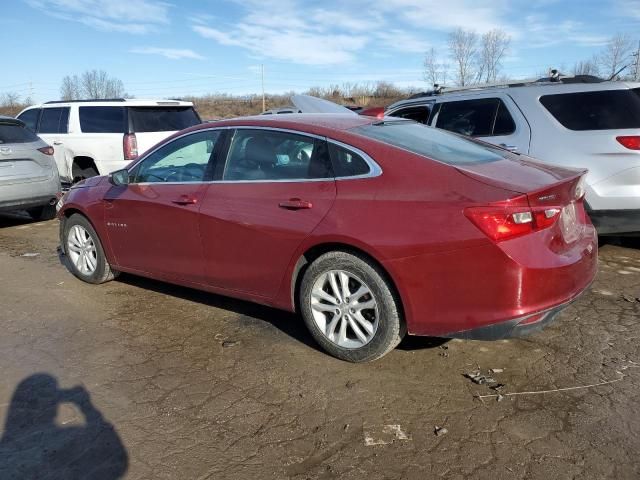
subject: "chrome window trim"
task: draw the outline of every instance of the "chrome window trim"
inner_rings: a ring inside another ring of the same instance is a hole
[[[349,150],[363,158],[370,168],[369,172],[361,175],[308,179],[267,179],[245,180],[221,180],[186,182],[145,182],[131,183],[131,185],[173,185],[214,184],[262,183],[291,183],[339,181],[355,179],[373,178],[382,175],[382,168],[367,154],[363,151],[351,145],[319,135],[286,128],[258,126],[219,126],[199,130],[186,133],[175,138],[169,142],[161,145],[154,149],[147,152],[143,157],[138,159],[126,170],[130,171],[137,167],[140,163],[160,149],[173,142],[190,135],[207,131],[228,130],[232,129],[237,130],[241,129],[266,130],[295,134],[309,137],[325,141]],[[228,157],[230,149],[226,152]],[[226,166],[227,158],[225,158],[225,168]]]

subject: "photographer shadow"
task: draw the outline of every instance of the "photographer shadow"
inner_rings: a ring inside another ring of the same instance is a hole
[[[13,395],[6,418],[5,428],[0,441],[0,479],[78,479],[115,480],[123,477],[128,467],[128,455],[115,429],[92,404],[89,394],[83,387],[79,386],[66,390],[59,388],[56,378],[42,373],[29,376],[18,385]],[[84,415],[84,425],[65,426],[56,424],[59,406],[63,404],[72,404]]]

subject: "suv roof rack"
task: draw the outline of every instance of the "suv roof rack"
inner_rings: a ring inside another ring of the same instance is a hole
[[[93,99],[71,100],[64,100],[48,101],[44,103],[46,104],[69,103],[95,102],[124,102],[127,100],[123,98],[109,98],[105,99]]]
[[[486,89],[493,88],[507,88],[528,86],[544,84],[563,84],[586,83],[599,83],[607,80],[591,75],[585,75],[565,76],[553,68],[549,73],[549,77],[545,77],[534,79],[527,79],[512,81],[506,81],[461,87],[455,87],[449,88],[443,85],[434,84],[434,89],[430,91],[417,93],[406,98],[413,99],[429,96],[435,96],[448,93],[460,92]]]

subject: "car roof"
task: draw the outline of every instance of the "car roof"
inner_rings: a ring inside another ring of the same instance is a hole
[[[83,106],[129,106],[152,107],[189,107],[193,106],[193,103],[188,101],[164,99],[128,99],[121,98],[117,99],[91,100],[75,100],[65,101],[61,100],[55,101],[51,101],[39,104],[33,105],[27,108],[47,108],[65,106],[70,106],[75,104],[79,104]]]
[[[473,97],[480,94],[503,93],[513,94],[515,96],[523,96],[530,95],[534,96],[555,94],[587,92],[609,90],[620,90],[640,88],[640,82],[605,81],[593,83],[574,83],[546,82],[519,84],[510,84],[490,86],[483,86],[471,87],[459,90],[445,91],[439,94],[427,94],[423,96],[410,98],[398,101],[388,106],[387,109],[396,108],[402,106],[420,105],[429,102],[435,102],[443,99],[466,98]]]
[[[0,123],[5,124],[10,124],[24,126],[24,122],[20,120],[13,117],[6,116],[0,115]]]

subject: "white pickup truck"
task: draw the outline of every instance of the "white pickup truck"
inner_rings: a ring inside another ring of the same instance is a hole
[[[54,147],[54,155],[62,183],[70,183],[93,176],[106,174],[125,167],[130,161],[172,133],[202,122],[191,102],[163,100],[111,99],[103,100],[54,101],[28,107],[17,116],[29,128]]]

